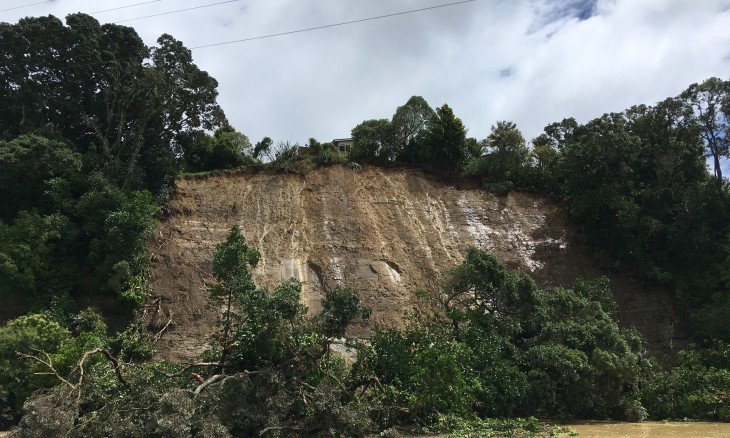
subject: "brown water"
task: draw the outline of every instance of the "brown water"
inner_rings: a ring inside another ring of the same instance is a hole
[[[696,422],[658,422],[624,423],[588,422],[577,424],[569,424],[564,426],[578,432],[580,438],[598,437],[602,438],[647,437],[653,438],[658,437],[695,437],[718,438],[730,438],[730,423]],[[568,434],[560,434],[562,438]]]

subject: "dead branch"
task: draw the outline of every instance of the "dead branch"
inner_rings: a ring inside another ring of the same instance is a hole
[[[151,252],[148,260],[151,262],[157,254],[162,247],[167,243],[168,239],[169,238],[165,238],[154,251]]]
[[[191,263],[188,263],[189,266],[193,267],[205,276],[205,277],[210,278],[214,278],[213,275],[205,271],[195,264]]]
[[[79,370],[79,379],[77,385],[78,388],[82,384],[84,376],[84,369],[83,367],[86,360],[90,357],[101,353],[112,365],[112,367],[118,380],[123,386],[127,387],[131,386],[124,378],[121,372],[120,362],[107,350],[99,348],[85,352],[77,366]],[[81,393],[80,388],[79,391],[78,397],[80,400]]]
[[[47,360],[44,360],[38,356],[17,352],[18,356],[25,359],[31,359],[43,365],[51,371],[47,372],[39,372],[33,374],[40,375],[53,375],[62,382],[69,386],[72,390],[76,389],[76,385],[73,384],[69,381],[61,377],[53,365],[52,360],[49,354],[43,350],[33,349],[33,350],[44,354]]]
[[[200,382],[201,384],[205,382],[205,381],[201,375],[200,377],[200,374],[194,372],[190,375]]]
[[[216,374],[212,376],[209,379],[202,383],[194,390],[193,389],[193,394],[196,396],[204,389],[208,386],[219,381],[225,380],[225,379],[230,376],[227,376],[223,374]]]
[[[79,370],[79,379],[75,384],[60,375],[53,365],[50,355],[46,351],[34,349],[34,351],[41,353],[45,356],[45,360],[39,356],[18,352],[19,357],[33,360],[45,366],[50,371],[35,373],[39,375],[52,375],[65,384],[73,391],[77,391],[77,402],[80,402],[81,394],[81,388],[84,378],[84,365],[88,358],[97,354],[101,354],[105,356],[107,360],[111,363],[118,381],[126,387],[129,387],[129,384],[124,378],[121,372],[121,367],[119,361],[106,349],[98,348],[84,353],[72,371]]]
[[[202,383],[191,392],[196,396],[202,392],[202,390],[211,385],[217,383],[224,383],[227,379],[241,375],[246,375],[257,374],[257,371],[248,371],[244,370],[244,371],[236,373],[231,375],[221,374],[216,374],[212,376]]]
[[[259,436],[263,436],[269,432],[273,431],[287,430],[300,431],[304,429],[300,427],[290,426],[273,426],[262,429],[259,433]]]
[[[336,377],[332,374],[328,372],[327,371],[326,375],[337,383],[340,388],[345,392],[348,392],[348,390],[344,384]]]
[[[153,336],[154,342],[155,343],[159,341],[162,335],[166,330],[172,322],[172,316],[170,316],[168,322],[164,325],[160,331]]]
[[[362,388],[361,393],[360,391],[360,396],[364,395],[365,393],[370,387],[375,386],[381,391],[384,391],[384,388],[382,384],[376,376],[371,376],[369,380]]]

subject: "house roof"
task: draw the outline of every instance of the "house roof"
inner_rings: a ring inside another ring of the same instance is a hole
[[[336,139],[332,140],[332,143],[343,142],[353,141],[355,139],[351,138],[338,138],[340,139]]]

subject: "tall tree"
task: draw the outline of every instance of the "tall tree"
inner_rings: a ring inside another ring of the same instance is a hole
[[[431,152],[431,168],[438,169],[448,178],[452,179],[459,175],[461,169],[465,161],[468,157],[468,149],[466,139],[466,130],[461,120],[455,116],[452,109],[446,104],[436,110],[436,115],[430,119],[428,126],[427,141],[429,143]]]
[[[391,121],[393,129],[394,145],[394,151],[396,156],[402,153],[408,147],[411,142],[415,141],[425,133],[429,121],[435,116],[435,112],[428,104],[424,98],[420,96],[413,96],[402,106],[398,107]]]
[[[515,123],[507,121],[499,121],[496,126],[491,126],[491,131],[485,142],[491,153],[491,157],[494,164],[493,169],[496,179],[504,179],[511,180],[522,168],[528,164],[529,158],[529,150],[525,143],[525,139]]]
[[[55,17],[25,18],[14,24],[0,24],[0,61],[0,134],[9,139],[24,133],[39,133],[63,137],[81,153],[94,157],[94,166],[102,169],[107,175],[130,189],[146,187],[156,190],[168,182],[178,156],[182,154],[180,136],[197,129],[212,130],[224,123],[225,117],[216,102],[217,82],[193,63],[190,51],[168,34],[159,38],[158,45],[150,50],[132,28],[111,24],[100,25],[92,16],[78,13],[67,16],[65,26]]]
[[[730,114],[728,110],[730,106],[730,81],[726,81],[713,77],[699,84],[692,84],[681,96],[694,111],[702,130],[702,135],[707,148],[707,156],[713,160],[714,174],[720,184],[722,180],[722,158],[730,158]]]
[[[564,119],[560,122],[556,122],[549,125],[544,128],[544,140],[549,142],[555,148],[560,149],[569,143],[579,126],[576,120],[573,117]]]

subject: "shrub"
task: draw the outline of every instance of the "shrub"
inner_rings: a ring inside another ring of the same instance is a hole
[[[656,373],[642,390],[642,402],[647,406],[651,419],[676,419],[687,418],[718,421],[730,421],[730,351],[730,347],[727,343],[718,342],[702,347],[693,347],[679,353],[679,363],[671,370]]]

